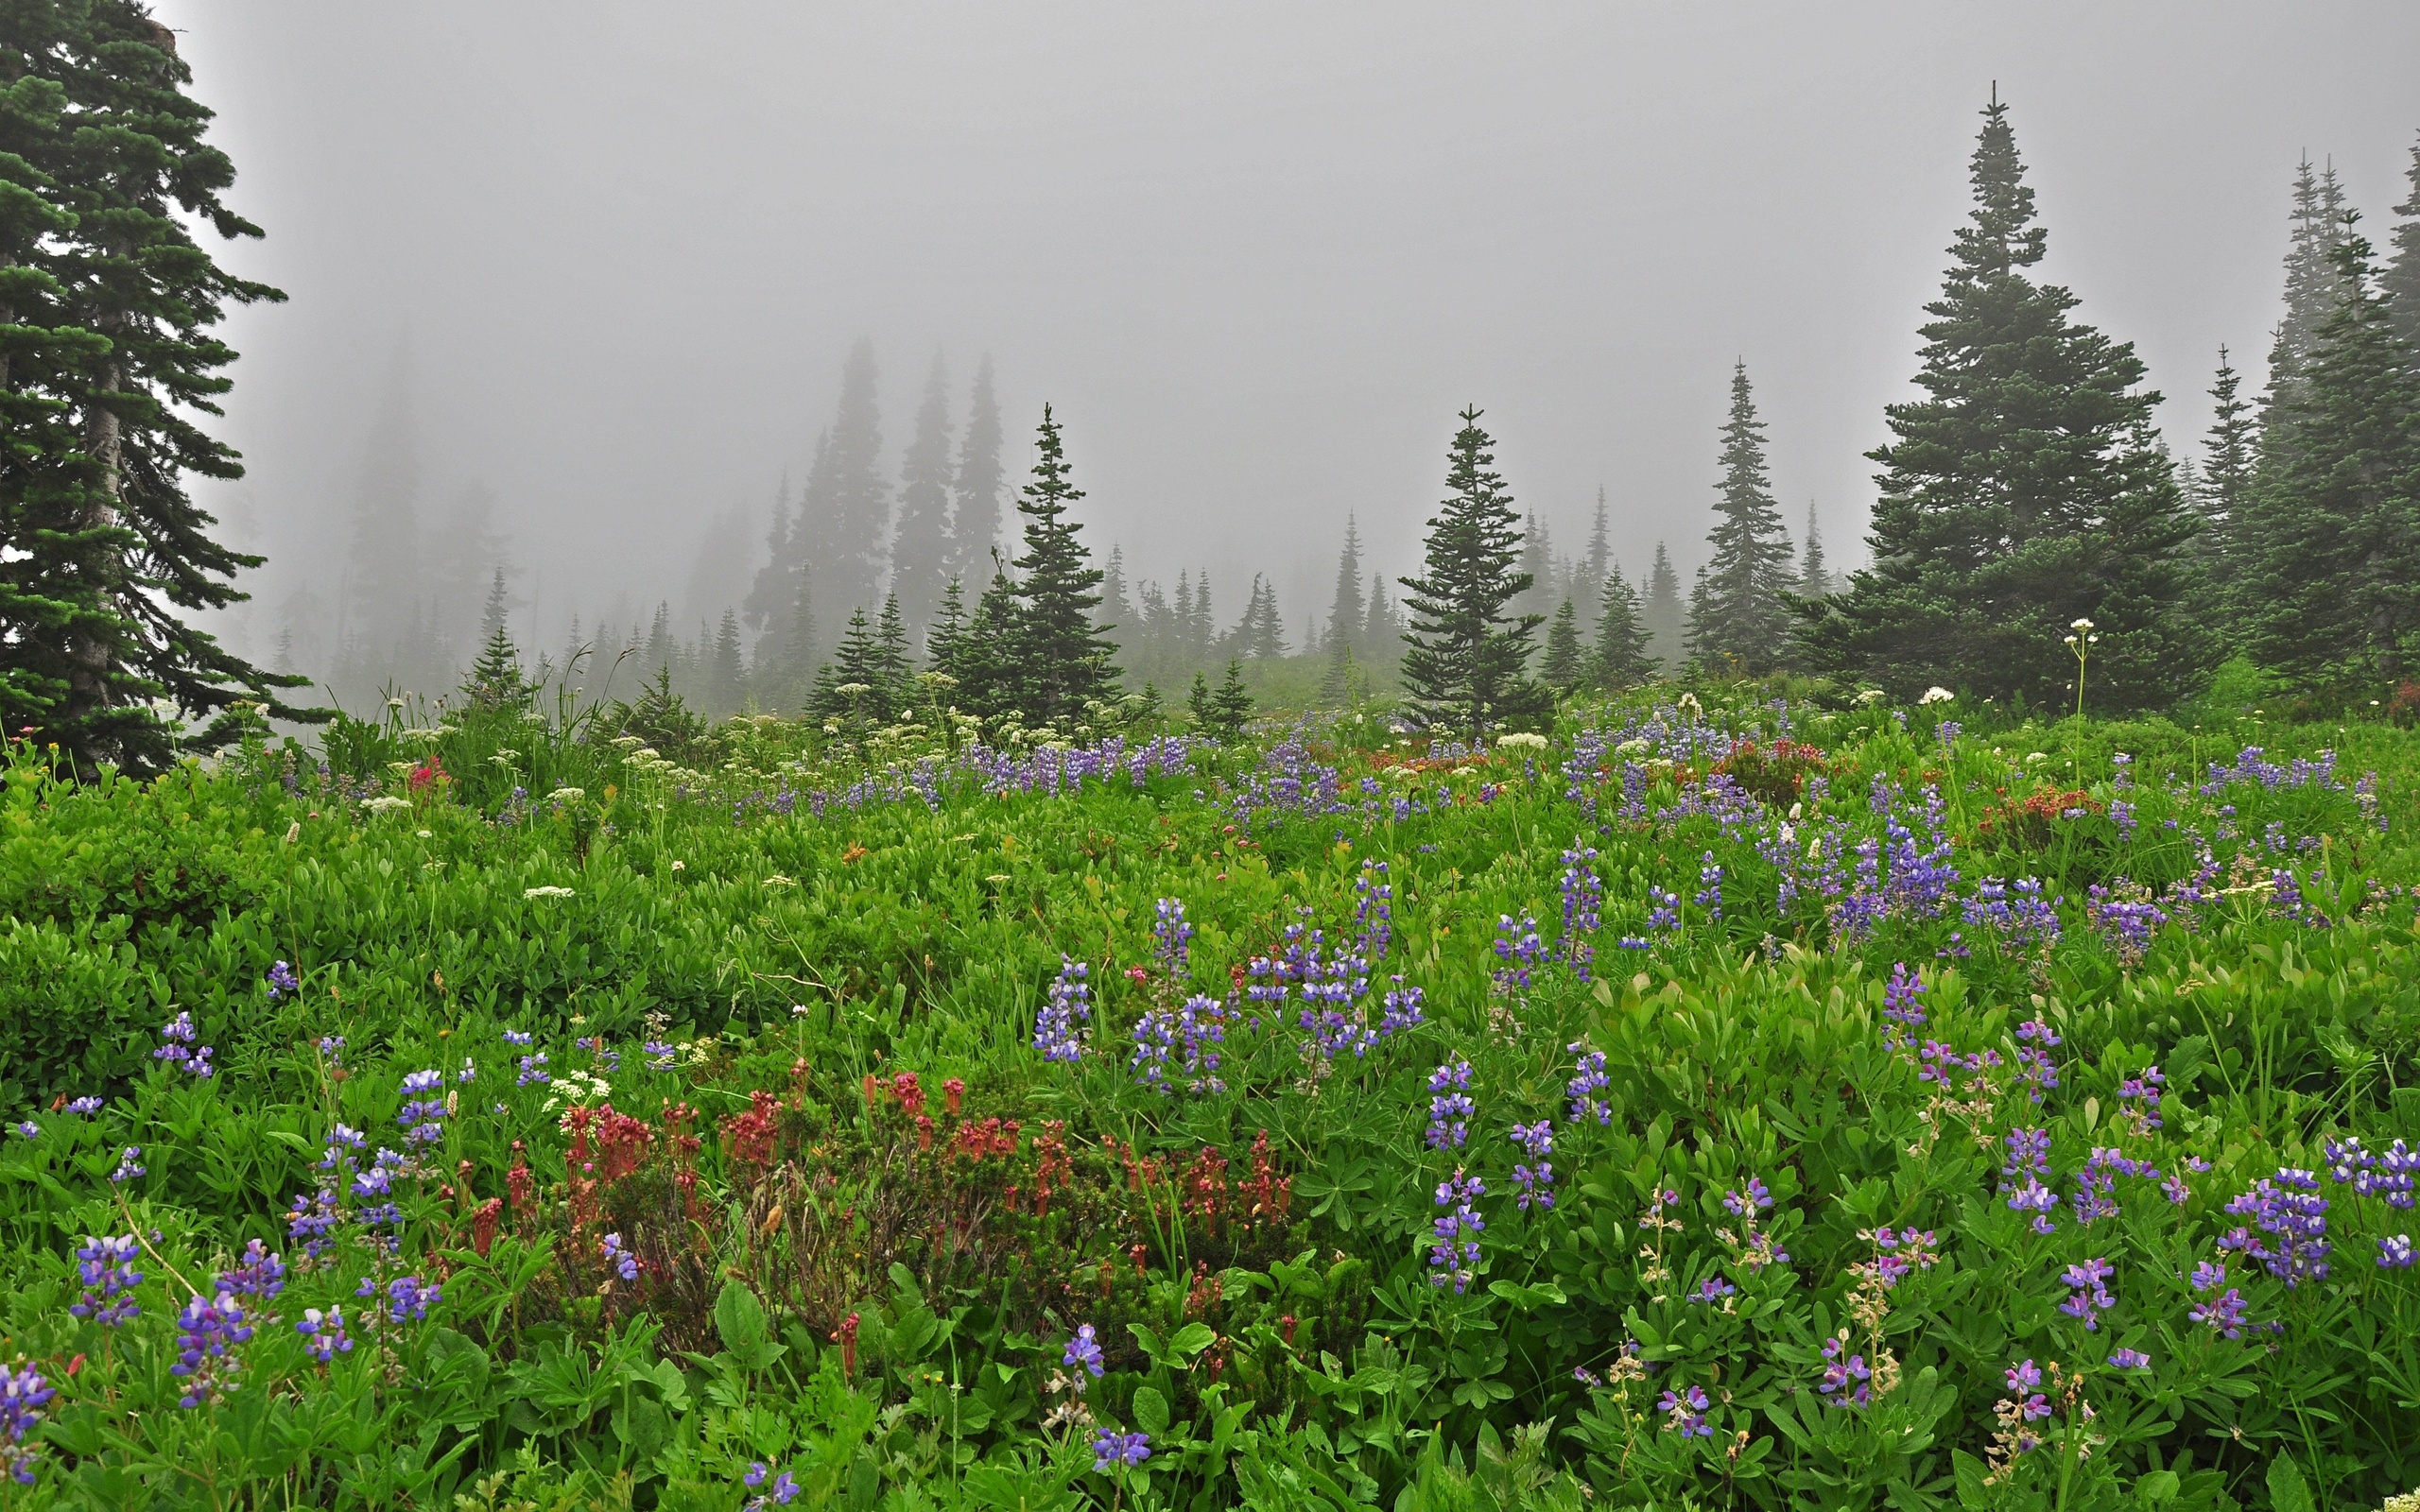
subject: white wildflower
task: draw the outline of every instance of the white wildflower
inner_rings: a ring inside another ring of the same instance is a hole
[[[1496,744],[1499,748],[1533,749],[1544,750],[1549,744],[1546,736],[1531,732],[1513,732],[1498,736]]]
[[[584,799],[584,789],[573,786],[563,786],[551,791],[547,796],[547,801],[556,803],[576,802]]]
[[[1920,705],[1928,705],[1952,701],[1955,696],[1951,691],[1938,684],[1927,689],[1918,700]]]
[[[544,898],[566,898],[575,896],[575,890],[569,887],[551,885],[544,885],[525,889],[525,899],[529,900]]]
[[[407,799],[388,795],[362,799],[362,807],[373,814],[383,814],[410,808]]]

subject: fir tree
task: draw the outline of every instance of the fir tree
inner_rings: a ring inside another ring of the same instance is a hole
[[[1541,615],[1507,615],[1507,606],[1531,585],[1528,576],[1513,571],[1522,541],[1511,501],[1493,467],[1492,439],[1478,423],[1481,411],[1466,407],[1450,451],[1448,496],[1429,524],[1423,577],[1402,577],[1411,622],[1404,640],[1403,675],[1410,695],[1409,712],[1425,725],[1455,727],[1476,736],[1537,712],[1540,692],[1525,677],[1531,640]]]
[[[954,678],[966,627],[962,583],[953,576],[945,586],[932,627],[926,636],[925,661],[929,669]]]
[[[1047,404],[1039,428],[1033,479],[1022,490],[1018,509],[1025,517],[1025,555],[1016,559],[1018,605],[1013,661],[1019,712],[1036,722],[1054,722],[1080,715],[1087,701],[1114,697],[1118,672],[1112,660],[1115,650],[1093,612],[1100,604],[1101,571],[1088,565],[1089,554],[1066,510],[1084,494],[1070,484],[1060,429]]]
[[[1215,734],[1217,718],[1215,696],[1204,672],[1196,670],[1186,700],[1186,707],[1196,730],[1204,734]]]
[[[2344,296],[2297,372],[2302,381],[2270,424],[2261,473],[2243,514],[2238,595],[2255,659],[2269,669],[2311,681],[2409,676],[2420,662],[2420,372],[2376,284],[2370,243],[2352,234],[2337,249],[2337,284]]]
[[[1515,599],[1515,608],[1522,613],[1534,613],[1543,624],[1553,611],[1559,596],[1555,593],[1553,551],[1550,531],[1532,510],[1523,517],[1520,553],[1515,569],[1530,585]]]
[[[2239,375],[2231,366],[2227,347],[2221,345],[2215,380],[2209,392],[2214,402],[2214,421],[2205,436],[2203,458],[2194,487],[2188,491],[2202,524],[2196,543],[2206,582],[2221,597],[2228,593],[2237,554],[2235,532],[2253,483],[2256,437],[2249,404],[2238,396]]]
[[[1600,608],[1590,672],[1591,679],[1606,691],[1616,691],[1644,682],[1654,677],[1658,664],[1649,649],[1651,638],[1642,617],[1638,593],[1616,568],[1607,576],[1599,597]]]
[[[1573,595],[1583,620],[1594,620],[1600,607],[1599,594],[1612,568],[1605,488],[1599,484],[1592,524],[1584,556],[1576,565],[1579,589]]]
[[[1186,639],[1188,652],[1206,658],[1216,655],[1218,640],[1207,569],[1202,569],[1198,573]]]
[[[2390,234],[2391,257],[2379,280],[2379,292],[2390,301],[2389,312],[2407,348],[2420,354],[2420,143],[2410,148],[2411,162],[2407,174],[2411,193],[2394,210],[2400,218]]]
[[[1203,674],[1197,672],[1186,704],[1198,730],[1228,742],[1241,738],[1253,712],[1253,702],[1243,683],[1239,659],[1229,658],[1224,679],[1214,692]]]
[[[650,625],[644,656],[644,668],[650,672],[666,670],[670,667],[675,656],[676,646],[669,630],[668,601],[660,601]]]
[[[1932,684],[2055,705],[2069,701],[2075,664],[2065,639],[2074,619],[2090,618],[2100,639],[2092,664],[2094,707],[2137,708],[2166,702],[2192,684],[2201,646],[2180,610],[2190,583],[2182,556],[2195,529],[2151,423],[2158,394],[2138,388],[2144,369],[2131,347],[2067,319],[2075,296],[2027,276],[2047,249],[2003,105],[1993,99],[1972,163],[1975,209],[1958,239],[1941,299],[1928,305],[1919,385],[1927,397],[1885,411],[1894,440],[1869,455],[1883,467],[1872,537],[1874,566],[1852,575],[1847,591],[1806,609],[1802,635],[1818,670],[1876,681],[1906,697]]]
[[[759,568],[741,608],[746,624],[778,644],[786,628],[798,593],[803,569],[797,554],[800,545],[790,516],[789,478],[786,471],[778,487],[767,541],[767,560]],[[817,450],[819,469],[830,444],[828,432],[819,438]],[[760,652],[759,662],[769,660]]]
[[[1809,599],[1823,598],[1834,592],[1836,584],[1826,565],[1814,503],[1810,501],[1807,515],[1806,538],[1795,587],[1797,595]]]
[[[911,440],[903,456],[898,515],[890,551],[892,594],[898,599],[905,625],[920,630],[928,625],[954,569],[950,492],[951,477],[946,370],[941,354],[936,352]]]
[[[737,712],[745,701],[746,678],[737,615],[734,609],[726,608],[723,611],[713,644],[708,671],[711,701],[716,712],[726,714]]]
[[[889,486],[881,471],[881,437],[876,391],[878,374],[871,341],[859,340],[843,367],[840,399],[829,437],[807,481],[794,531],[794,550],[815,602],[830,605],[874,603],[879,592],[890,515]]]
[[[1643,620],[1655,659],[1664,666],[1677,666],[1685,655],[1685,609],[1678,577],[1664,542],[1658,541],[1644,593]]]
[[[908,634],[896,594],[887,597],[876,629],[875,685],[886,716],[892,716],[912,703],[914,667]]]
[[[951,665],[936,667],[959,680],[957,702],[970,712],[989,718],[1014,711],[1018,690],[1015,652],[1019,628],[1019,611],[1015,585],[996,564],[994,577],[978,600],[964,635],[958,641]]]
[[[1114,546],[1103,568],[1102,593],[1102,608],[1105,620],[1126,632],[1120,644],[1130,644],[1141,623],[1130,596],[1121,546]]]
[[[1691,657],[1703,664],[1762,673],[1779,664],[1786,648],[1790,624],[1782,595],[1793,586],[1789,546],[1767,475],[1762,423],[1757,418],[1744,361],[1735,363],[1729,417],[1722,430],[1722,480],[1718,486],[1717,524],[1707,537],[1714,551],[1692,596],[1686,644]]]
[[[2342,293],[2333,254],[2342,238],[2342,195],[2332,165],[2315,175],[2307,157],[2298,166],[2290,217],[2292,228],[2286,260],[2285,314],[2273,335],[2263,409],[2264,418],[2290,401],[2299,371]]]
[[[954,485],[949,575],[964,581],[980,581],[991,567],[1002,523],[1001,492],[1004,479],[1001,453],[1003,434],[994,383],[993,365],[988,353],[980,362],[974,383],[967,428],[961,440],[957,476]]]
[[[213,334],[228,306],[283,300],[277,289],[228,274],[193,234],[203,224],[227,241],[262,234],[222,202],[234,167],[204,136],[212,113],[182,93],[192,77],[169,29],[126,0],[12,7],[0,48],[0,319],[9,330],[0,417],[8,431],[0,481],[0,724],[12,733],[30,725],[83,775],[107,763],[139,775],[165,767],[178,747],[216,748],[247,726],[238,705],[257,703],[285,718],[317,718],[278,696],[303,680],[257,669],[188,623],[188,616],[242,601],[231,580],[265,558],[232,550],[209,535],[216,522],[187,496],[186,477],[239,478],[238,455],[196,424],[196,415],[217,416],[235,353]],[[187,739],[153,710],[160,698],[204,724]]]
[[[1370,582],[1366,627],[1359,643],[1370,662],[1391,664],[1399,659],[1402,643],[1402,627],[1382,578],[1374,574]]]
[[[862,606],[854,610],[829,662],[818,669],[809,712],[826,720],[881,719],[886,716],[882,697],[879,644]]]
[[[532,690],[524,676],[517,648],[502,617],[491,621],[483,645],[460,688],[465,698],[474,708],[490,709],[517,708],[524,704]]]
[[[803,572],[794,582],[794,595],[785,622],[779,655],[770,667],[759,666],[759,681],[768,702],[780,708],[801,707],[807,698],[811,688],[811,674],[806,670],[815,665],[815,653],[819,641],[811,586]]]
[[[1255,575],[1245,611],[1232,637],[1234,645],[1241,656],[1257,661],[1282,658],[1286,653],[1282,624],[1275,602],[1273,587],[1267,585],[1261,575]]]
[[[507,627],[510,603],[504,568],[499,564],[493,568],[492,580],[481,614],[480,631],[483,644],[492,644]]]
[[[1577,609],[1572,599],[1564,598],[1548,627],[1541,675],[1545,682],[1559,693],[1568,694],[1578,687],[1582,679],[1582,658]]]
[[[1361,549],[1356,518],[1349,513],[1347,530],[1339,560],[1332,602],[1324,635],[1324,646],[1332,662],[1346,658],[1364,634],[1367,607],[1362,584]]]

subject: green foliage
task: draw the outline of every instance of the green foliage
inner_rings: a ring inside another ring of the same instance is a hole
[[[1789,544],[1771,492],[1762,435],[1743,361],[1735,365],[1729,417],[1724,426],[1718,521],[1709,536],[1713,556],[1698,580],[1690,604],[1687,641],[1689,655],[1702,664],[1761,673],[1778,665],[1786,650],[1790,627],[1784,596],[1793,586]]]
[[[1492,440],[1477,423],[1481,412],[1466,408],[1451,448],[1447,484],[1452,492],[1430,522],[1425,551],[1425,576],[1402,579],[1411,618],[1403,663],[1409,711],[1424,723],[1475,735],[1536,717],[1543,693],[1526,675],[1531,637],[1543,615],[1507,615],[1507,605],[1531,586],[1531,576],[1512,571],[1520,547],[1518,521],[1493,464]]]

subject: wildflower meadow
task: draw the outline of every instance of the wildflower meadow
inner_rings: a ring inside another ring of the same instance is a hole
[[[527,709],[404,710],[330,730],[323,757],[257,740],[216,766],[76,784],[26,742],[10,747],[0,843],[0,1506],[14,1507],[1576,1507],[2369,1508],[2420,1482],[2420,1108],[2412,734],[2383,723],[2014,723],[1990,709],[1742,685],[1570,707],[1552,730],[1462,746],[1347,712],[1219,743],[1108,718],[985,745],[949,720],[846,731],[742,718],[669,748]]]

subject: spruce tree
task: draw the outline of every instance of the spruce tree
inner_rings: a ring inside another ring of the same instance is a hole
[[[715,713],[726,714],[737,712],[745,701],[746,677],[737,614],[734,609],[725,608],[714,640],[709,669],[710,695]]]
[[[890,591],[898,599],[905,625],[920,630],[929,624],[953,572],[950,444],[945,367],[940,352],[936,352],[911,440],[903,456],[898,515],[890,550]]]
[[[1347,657],[1365,632],[1364,622],[1367,609],[1362,582],[1361,549],[1356,518],[1349,513],[1345,539],[1340,555],[1332,602],[1324,635],[1325,649],[1332,662]]]
[[[1790,549],[1767,473],[1762,423],[1757,417],[1743,360],[1735,363],[1729,416],[1722,431],[1717,523],[1707,537],[1714,550],[1692,598],[1686,642],[1689,656],[1703,665],[1761,673],[1775,667],[1785,655],[1790,625],[1782,595],[1794,586]]]
[[[1685,656],[1685,607],[1678,577],[1664,542],[1659,540],[1644,591],[1642,616],[1655,659],[1667,667],[1678,666]]]
[[[961,581],[953,576],[946,584],[933,624],[926,636],[925,660],[927,668],[955,678],[961,644],[966,631],[966,617]]]
[[[1229,658],[1224,678],[1214,692],[1203,674],[1197,671],[1186,705],[1199,730],[1228,742],[1241,737],[1253,712],[1253,702],[1245,687],[1239,659]]]
[[[508,625],[510,603],[504,567],[499,563],[493,568],[492,580],[481,614],[480,631],[483,644],[492,644]]]
[[[1544,682],[1560,694],[1568,694],[1578,687],[1582,678],[1582,656],[1576,606],[1569,597],[1562,602],[1549,625],[1541,672]]]
[[[1492,439],[1478,422],[1482,412],[1466,407],[1449,453],[1448,496],[1429,523],[1423,576],[1401,578],[1411,624],[1404,638],[1403,675],[1409,693],[1409,712],[1423,724],[1461,730],[1475,737],[1538,711],[1541,692],[1525,676],[1531,639],[1542,616],[1506,613],[1508,605],[1531,585],[1528,576],[1513,570],[1522,546],[1517,518],[1493,463]]]
[[[2133,350],[2068,318],[2075,296],[2027,276],[2047,249],[2003,104],[1993,99],[1971,163],[1975,207],[1952,251],[1955,260],[1923,333],[1922,399],[1887,408],[1893,440],[1869,455],[1882,466],[1872,539],[1874,565],[1852,575],[1846,591],[1806,609],[1802,635],[1812,666],[1912,696],[1930,684],[2056,706],[2071,702],[2075,662],[2065,641],[2072,620],[2090,618],[2100,639],[2091,664],[2093,707],[2129,709],[2163,704],[2193,685],[2203,647],[2181,610],[2191,582],[2182,557],[2196,528],[2151,425],[2158,394],[2139,387],[2144,368]]]
[[[854,610],[830,661],[818,670],[810,704],[811,713],[826,720],[860,718],[878,720],[885,717],[881,679],[879,644],[862,607]]]
[[[954,484],[949,575],[964,581],[983,581],[990,572],[1002,524],[1001,493],[1004,478],[1001,452],[1003,435],[991,358],[987,353],[978,367],[972,390],[967,428],[961,439],[957,476]]]
[[[231,579],[264,559],[212,540],[213,519],[187,496],[186,477],[239,478],[238,455],[199,427],[196,416],[217,416],[235,353],[213,334],[230,305],[282,301],[279,291],[224,271],[193,233],[203,225],[227,241],[262,234],[223,202],[234,167],[204,136],[213,113],[183,93],[192,77],[170,31],[128,0],[65,0],[11,9],[0,43],[0,320],[9,330],[0,409],[7,443],[0,470],[0,723],[12,733],[29,725],[85,776],[106,764],[141,775],[166,766],[180,746],[209,750],[233,740],[247,721],[235,705],[256,703],[285,718],[316,718],[279,696],[304,680],[258,669],[187,622],[189,615],[242,601]],[[153,711],[157,699],[203,723],[190,737]]]
[[[876,628],[875,684],[886,717],[893,717],[912,702],[914,665],[908,634],[897,595],[887,596]]]
[[[1286,654],[1282,622],[1276,606],[1273,587],[1267,584],[1261,575],[1255,574],[1246,610],[1233,635],[1233,643],[1241,656],[1256,661],[1279,659]]]
[[[1402,627],[1382,578],[1374,574],[1370,581],[1367,620],[1359,644],[1366,658],[1372,662],[1391,665],[1399,661],[1402,644]]]
[[[1611,554],[1605,488],[1599,484],[1591,528],[1584,555],[1576,567],[1580,591],[1573,595],[1583,620],[1594,620],[1600,609],[1599,594],[1611,570]]]
[[[2420,143],[2410,148],[2411,162],[2406,173],[2411,190],[2406,199],[2394,208],[2399,219],[2390,234],[2391,256],[2379,279],[2379,290],[2390,301],[2389,312],[2400,335],[2409,349],[2420,354]]]
[[[1810,500],[1803,553],[1794,591],[1801,598],[1815,599],[1824,597],[1833,592],[1836,585],[1826,564],[1814,504]]]
[[[1076,521],[1066,518],[1069,506],[1085,495],[1071,485],[1060,428],[1047,404],[1039,428],[1033,479],[1022,490],[1018,509],[1025,518],[1025,554],[1016,560],[1018,604],[1013,660],[1019,711],[1034,722],[1054,722],[1080,716],[1088,700],[1114,698],[1118,673],[1105,626],[1096,623],[1102,572],[1092,567]]]
[[[2196,544],[2205,580],[2213,593],[2223,599],[2229,592],[2238,555],[2237,528],[2254,480],[2256,439],[2251,405],[2239,397],[2239,374],[2232,367],[2226,346],[2219,348],[2219,364],[2210,394],[2214,402],[2214,421],[2206,433],[2196,483],[2189,493],[2202,524]]]
[[[2290,215],[2291,229],[2286,260],[2285,314],[2274,333],[2262,410],[2264,418],[2290,402],[2303,364],[2342,296],[2333,254],[2342,239],[2342,195],[2331,165],[2316,175],[2307,157],[2298,165]]]
[[[677,647],[669,630],[668,601],[660,601],[651,622],[644,654],[644,671],[651,674],[670,668]]]
[[[500,616],[490,623],[483,645],[460,688],[466,701],[475,709],[519,708],[532,690],[525,678],[516,646]]]
[[[1607,691],[1616,691],[1651,680],[1657,669],[1656,660],[1650,652],[1651,636],[1643,620],[1638,594],[1616,568],[1609,573],[1599,596],[1600,607],[1590,671],[1591,681]]]
[[[808,479],[793,532],[793,546],[814,602],[826,605],[863,605],[874,602],[879,594],[890,515],[889,485],[881,470],[882,445],[876,390],[878,374],[871,341],[858,341],[843,367],[840,398],[829,437]]]
[[[2297,372],[2301,381],[2270,424],[2260,476],[2243,513],[2238,595],[2255,658],[2266,668],[2309,682],[2348,682],[2410,676],[2420,663],[2420,373],[2377,284],[2367,238],[2348,234],[2336,252],[2340,301]]]
[[[990,718],[1016,710],[1018,692],[1016,653],[1019,631],[1019,609],[1014,583],[996,566],[989,586],[979,597],[963,636],[958,640],[951,664],[936,667],[958,679],[957,704],[971,713]]]

